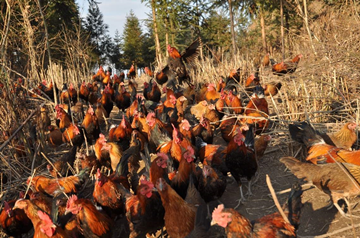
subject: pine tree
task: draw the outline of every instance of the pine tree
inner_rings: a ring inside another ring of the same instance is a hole
[[[99,3],[94,0],[89,0],[89,5],[88,14],[86,18],[85,27],[86,31],[90,34],[90,39],[91,43],[94,47],[94,57],[93,55],[94,60],[101,64],[105,62],[105,58],[106,52],[104,52],[106,45],[109,41],[108,42],[109,36],[107,35],[108,31],[108,25],[104,23],[102,14],[100,11],[98,4]]]
[[[140,67],[144,67],[143,53],[142,55],[143,45],[143,38],[142,31],[140,27],[139,19],[135,16],[133,11],[131,10],[129,15],[126,18],[126,22],[124,27],[123,38],[123,56],[122,61],[127,69],[134,63]]]

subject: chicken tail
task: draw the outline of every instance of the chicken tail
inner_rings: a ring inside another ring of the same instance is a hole
[[[317,165],[309,163],[304,163],[300,161],[293,157],[281,157],[279,161],[285,165],[296,177],[300,179],[304,179],[308,181],[312,181],[314,176],[318,173],[318,169],[319,169]]]
[[[207,145],[207,143],[202,140],[203,139],[197,136],[195,139],[196,141],[195,142],[196,148],[201,148]]]
[[[301,209],[303,205],[301,202],[301,196],[303,192],[302,188],[299,183],[295,183],[292,187],[289,196],[286,206],[284,210],[288,212],[288,218],[291,224],[297,229],[300,219],[300,215]]]
[[[254,125],[249,125],[249,129],[246,134],[244,143],[246,147],[247,147],[253,150],[253,151],[255,150],[255,146],[254,131]]]
[[[304,121],[299,124],[289,124],[289,131],[292,139],[298,142],[303,144],[308,148],[309,148],[314,145],[319,144],[325,144],[325,142],[320,135],[317,134],[317,133],[311,124],[307,121]]]

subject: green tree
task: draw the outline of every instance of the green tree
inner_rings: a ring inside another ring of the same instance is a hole
[[[93,53],[93,60],[102,65],[105,61],[105,52],[104,52],[106,45],[108,42],[109,36],[107,35],[108,31],[108,25],[104,23],[102,14],[100,11],[98,4],[95,0],[89,0],[89,5],[88,14],[86,17],[85,27],[86,31],[90,34],[90,41],[94,48]]]
[[[142,31],[140,26],[139,19],[135,15],[133,11],[131,10],[129,15],[127,15],[123,33],[123,56],[122,61],[125,67],[128,68],[134,63],[140,67],[144,67],[143,50],[143,38]]]
[[[121,38],[120,34],[118,30],[117,31],[116,29],[114,38],[110,48],[109,49],[109,62],[114,65],[116,69],[120,69],[120,70],[124,68],[121,60],[122,56],[121,49],[122,49],[122,45]]]

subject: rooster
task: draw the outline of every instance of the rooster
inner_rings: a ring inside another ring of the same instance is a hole
[[[357,138],[356,132],[357,124],[354,122],[349,122],[343,125],[343,127],[339,131],[332,133],[321,133],[315,130],[311,124],[307,121],[302,121],[304,122],[294,124],[290,124],[289,127],[290,134],[293,140],[297,141],[304,144],[309,148],[311,144],[316,144],[314,143],[322,144],[321,139],[327,144],[339,148],[347,150],[351,150],[352,145],[356,142]]]
[[[110,88],[110,86],[108,85],[106,85],[101,97],[101,103],[104,108],[105,109],[107,113],[106,117],[110,117],[109,116],[113,108],[113,103],[111,99]]]
[[[134,79],[136,77],[136,73],[134,65],[131,65],[131,66],[127,74],[127,78],[130,79]]]
[[[31,221],[26,215],[23,210],[14,208],[15,203],[15,199],[10,201],[4,201],[3,208],[0,214],[0,224],[2,228],[2,229],[8,236],[12,236],[19,237],[23,235],[21,234],[25,234],[31,230],[33,226],[32,225]]]
[[[86,132],[86,136],[89,143],[91,144],[98,139],[100,133],[100,129],[99,125],[98,120],[93,109],[91,105],[89,105],[87,112],[85,116],[81,125],[85,130]]]
[[[20,199],[16,201],[14,208],[22,209],[31,221],[33,225],[34,229],[34,236],[32,237],[37,237],[42,238],[49,237],[60,238],[73,237],[78,234],[71,233],[66,231],[59,227],[53,224],[52,220],[50,219],[49,215],[42,211],[35,205],[29,200],[24,199]]]
[[[281,82],[277,83],[270,83],[266,84],[263,86],[264,90],[265,97],[266,96],[275,96],[281,88],[282,86]]]
[[[82,130],[79,127],[72,123],[63,133],[62,135],[62,139],[64,143],[70,143],[70,144],[78,146],[80,148],[83,142],[84,142],[84,138]]]
[[[88,175],[88,170],[82,170],[78,175],[65,177],[61,178],[48,178],[44,176],[41,175],[33,177],[34,178],[29,177],[27,181],[27,184],[31,183],[30,185],[34,190],[39,192],[43,192],[51,196],[54,196],[61,192],[66,193],[76,193],[85,180],[87,175]]]
[[[211,83],[207,85],[207,91],[205,95],[205,98],[208,103],[216,103],[216,102],[220,97],[220,93],[216,91],[215,84]]]
[[[53,167],[49,164],[48,163],[47,168],[49,172],[52,177],[57,178],[58,176],[57,172],[58,174],[59,172],[61,176],[65,176],[67,174],[68,170],[68,164],[72,166],[76,158],[76,154],[77,148],[76,146],[73,146],[70,150],[59,159],[53,163]]]
[[[225,191],[227,183],[226,178],[227,177],[215,169],[208,165],[205,165],[202,170],[202,173],[199,179],[198,190],[201,196],[207,204],[212,201],[220,199],[223,194]],[[210,218],[210,213],[209,206],[207,206],[208,208],[208,215]]]
[[[230,172],[233,177],[239,185],[241,198],[238,200],[238,204],[235,208],[239,206],[242,200],[246,200],[243,195],[242,188],[241,177],[246,177],[249,182],[248,187],[248,194],[251,195],[251,180],[255,174],[257,170],[258,166],[257,161],[255,156],[254,145],[254,133],[253,126],[250,126],[246,134],[245,141],[243,141],[243,136],[239,128],[237,133],[229,143],[227,147],[227,152],[225,160],[226,165]]]
[[[145,99],[150,100],[154,102],[160,102],[161,96],[161,92],[157,84],[157,83],[152,80],[151,79],[149,83],[145,82],[144,83],[144,90],[143,92]]]
[[[114,97],[114,101],[115,105],[119,108],[119,112],[121,110],[124,112],[131,104],[131,95],[127,92],[125,88],[124,83],[120,83],[120,91],[115,91]]]
[[[302,54],[298,54],[300,55],[296,55],[291,61],[287,61],[279,63],[273,65],[272,68],[273,73],[279,76],[281,76],[288,73],[292,73],[296,71],[298,63],[303,56]]]
[[[66,206],[66,213],[72,213],[75,217],[78,222],[79,226],[79,230],[81,230],[83,235],[86,237],[110,238],[112,229],[113,221],[106,215],[98,211],[91,201],[87,199],[79,199],[76,195],[72,195],[68,200]]]
[[[196,59],[200,52],[201,39],[199,38],[193,42],[185,51],[183,54],[180,54],[177,49],[168,45],[167,48],[169,55],[168,63],[162,70],[162,72],[167,75],[166,76],[172,80],[176,79],[180,85],[185,81],[187,84],[191,84],[191,81],[187,72],[186,69],[184,62],[185,62],[187,66],[192,65],[194,64],[194,60]]]
[[[163,228],[164,224],[164,214],[165,212],[159,194],[153,190],[154,186],[150,181],[141,180],[136,192],[136,195],[131,194],[127,189],[123,188],[121,194],[125,201],[126,207],[126,216],[129,223],[130,229],[130,238],[141,237],[145,237],[146,233],[152,234]]]
[[[170,141],[171,141],[170,135],[168,130],[165,128],[165,124],[155,117],[155,113],[151,112],[147,115],[146,119],[146,123],[147,123],[149,127],[148,140],[149,142],[150,152],[155,152],[158,147],[159,146]]]
[[[131,137],[132,130],[131,125],[126,119],[124,115],[123,115],[122,119],[119,125],[114,127],[110,128],[109,135],[109,141],[112,142],[117,142],[120,146],[123,151],[125,151],[129,146],[129,144]]]
[[[126,177],[120,177],[112,175],[111,177],[102,174],[98,168],[95,177],[95,184],[93,193],[93,197],[96,203],[100,204],[108,214],[112,217],[119,215],[124,213],[125,209],[124,203],[122,201],[119,187],[122,183],[124,187],[129,188],[129,185]]]

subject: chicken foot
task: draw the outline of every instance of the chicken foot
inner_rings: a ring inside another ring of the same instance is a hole
[[[239,203],[233,208],[235,209],[240,206],[241,202],[246,200],[243,193],[242,189],[242,185],[239,186],[240,192],[240,197],[242,198],[235,200]]]

